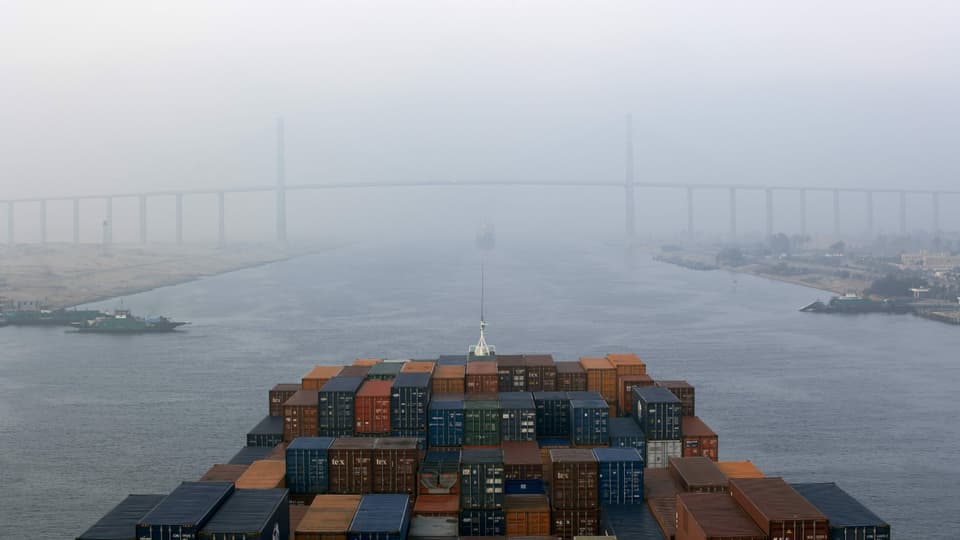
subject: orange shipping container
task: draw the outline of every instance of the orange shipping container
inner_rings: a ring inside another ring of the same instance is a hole
[[[361,500],[361,495],[317,495],[306,514],[295,529],[296,540],[346,540],[349,528],[355,516]]]
[[[369,367],[383,362],[383,359],[356,359],[353,363],[354,366],[364,366]]]
[[[446,517],[459,517],[459,507],[460,501],[459,495],[418,495],[412,514],[419,516]]]
[[[683,416],[681,429],[682,439],[682,457],[691,457],[700,456],[708,458],[714,461],[718,461],[718,435],[696,416]]]
[[[765,476],[758,468],[749,461],[726,461],[722,462],[717,462],[717,467],[729,478],[764,478]]]
[[[236,488],[241,489],[270,489],[283,488],[285,484],[285,480],[286,468],[285,461],[277,460],[259,460],[253,462],[249,467],[235,482]]]
[[[635,375],[642,375],[646,374],[646,365],[636,354],[630,353],[624,354],[608,354],[605,358],[615,367],[618,376]]]
[[[298,437],[306,436],[310,437],[317,436],[318,430],[318,407],[319,401],[318,390],[300,390],[284,403],[283,408],[284,421],[283,430],[283,441],[289,442]]]
[[[393,381],[370,380],[363,383],[355,396],[354,405],[355,432],[378,434],[389,433],[391,429],[390,411],[391,407],[391,389]]]
[[[634,375],[618,376],[617,389],[617,397],[620,413],[625,416],[632,416],[633,412],[633,393],[632,391],[634,387],[645,387],[654,386],[654,380],[648,375]]]
[[[546,495],[506,495],[505,500],[506,532],[507,537],[522,536],[548,536],[550,532],[551,518],[549,502]]]
[[[401,369],[401,373],[427,373],[432,374],[434,371],[436,363],[431,361],[409,361],[404,363],[403,367]]]
[[[599,392],[608,403],[615,403],[617,399],[617,372],[615,367],[605,358],[580,358],[579,363],[586,373],[587,377],[587,391]]]
[[[302,379],[301,390],[318,390],[332,378],[341,372],[343,366],[321,366],[316,366],[306,375]]]
[[[434,395],[443,394],[463,394],[465,391],[465,367],[452,365],[446,366],[442,365],[436,367],[432,379],[432,392]]]
[[[249,465],[237,464],[215,464],[201,477],[199,481],[204,482],[234,482],[248,469]]]
[[[466,393],[497,393],[499,388],[498,381],[498,368],[496,362],[486,361],[474,361],[468,363],[466,368],[465,385]]]

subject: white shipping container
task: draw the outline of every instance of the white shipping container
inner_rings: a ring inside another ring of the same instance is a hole
[[[680,440],[648,440],[646,443],[646,468],[667,468],[669,457],[682,457],[682,445]]]

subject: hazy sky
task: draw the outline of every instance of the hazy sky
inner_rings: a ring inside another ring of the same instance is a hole
[[[623,179],[623,114],[631,111],[636,119],[637,179],[784,184],[958,187],[959,6],[949,1],[658,2],[462,1],[376,2],[172,2],[0,0],[0,197],[273,183],[274,121],[280,114],[287,119],[288,182],[431,179],[541,179],[616,181]]]

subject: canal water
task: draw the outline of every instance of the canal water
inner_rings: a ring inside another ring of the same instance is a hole
[[[0,330],[0,539],[75,537],[128,493],[161,493],[202,474],[211,464],[225,462],[245,443],[245,432],[267,412],[267,389],[276,382],[294,382],[316,363],[348,363],[358,357],[410,358],[462,352],[478,337],[480,256],[472,247],[446,248],[356,246],[130,296],[123,302],[137,312],[170,315],[192,321],[186,331],[175,335],[115,336],[68,334],[62,329],[8,327]],[[721,271],[697,272],[655,262],[642,253],[628,258],[614,246],[535,248],[506,246],[485,255],[488,337],[501,353],[548,352],[561,361],[613,351],[637,351],[655,378],[686,379],[697,387],[697,413],[719,433],[721,460],[751,460],[766,473],[799,482],[835,481],[892,523],[897,538],[944,538],[960,526],[954,491],[960,480],[960,401],[955,390],[960,379],[960,330],[904,315],[830,316],[798,313],[797,308],[827,294],[810,289]]]

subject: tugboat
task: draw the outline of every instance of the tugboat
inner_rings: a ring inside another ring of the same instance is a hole
[[[71,324],[79,333],[100,333],[123,334],[156,333],[172,332],[179,327],[189,323],[173,321],[165,317],[145,318],[132,315],[130,311],[125,309],[116,309],[113,314],[104,314],[92,319]]]

